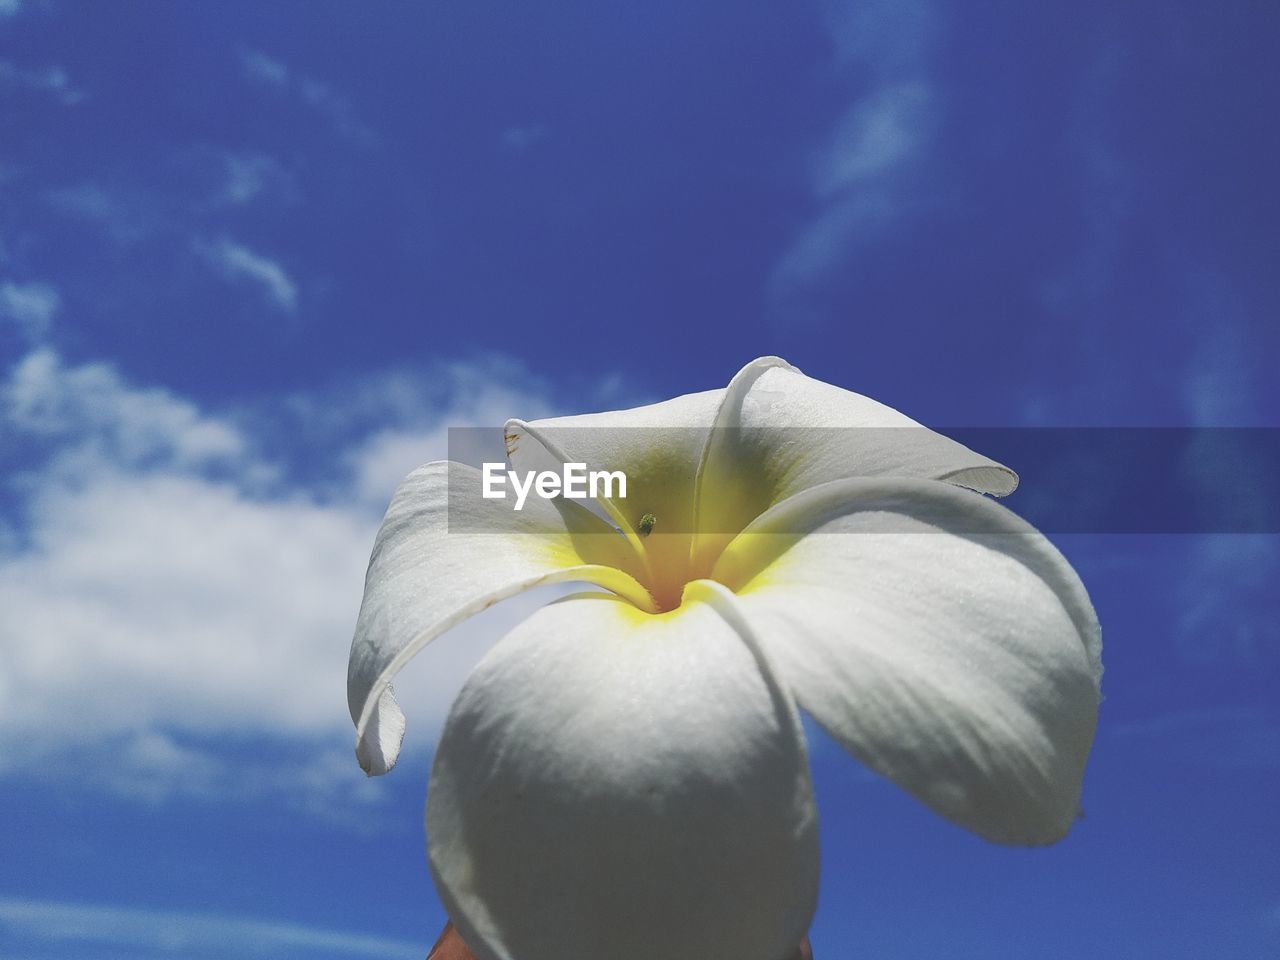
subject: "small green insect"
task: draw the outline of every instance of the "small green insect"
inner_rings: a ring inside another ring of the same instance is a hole
[[[647,513],[642,516],[639,525],[639,531],[642,536],[648,536],[652,531],[657,522],[656,516],[651,513]]]

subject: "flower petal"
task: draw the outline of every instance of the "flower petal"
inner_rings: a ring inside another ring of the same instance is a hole
[[[623,471],[627,482],[626,497],[599,497],[600,508],[620,528],[645,571],[641,577],[659,599],[679,598],[692,542],[695,476],[707,435],[724,391],[718,390],[688,395],[634,409],[527,422],[512,420],[506,424],[507,449],[513,470],[558,470],[563,462],[582,462],[591,470]],[[647,513],[657,519],[653,535],[648,535],[641,522]]]
[[[744,366],[726,389],[698,474],[696,570],[703,570],[738,531],[771,506],[813,486],[836,479],[860,477],[901,477],[942,480],[1001,497],[1013,491],[1019,480],[1013,471],[865,396],[810,378],[778,357],[764,357]]]
[[[396,490],[375,542],[349,662],[347,702],[357,727],[357,757],[367,774],[383,774],[396,763],[405,722],[388,684],[396,672],[429,641],[452,626],[500,600],[543,583],[577,580],[596,583],[624,595],[645,608],[653,603],[644,589],[624,570],[633,559],[622,538],[602,522],[570,502],[531,499],[518,514],[504,501],[482,499],[479,470],[461,464],[439,461],[417,468]]]
[[[608,594],[580,595],[546,606],[511,632],[477,666],[454,705],[435,756],[426,814],[430,862],[444,905],[468,944],[484,960],[650,960],[775,960],[788,955],[806,931],[815,906],[818,868],[817,830],[807,761],[793,701],[746,638],[710,602],[714,590],[704,589],[676,612],[651,616]]]
[[[625,410],[531,421],[511,420],[506,424],[507,452],[513,468],[519,471],[557,469],[563,462],[582,462],[592,469],[622,470],[627,476],[627,498],[602,499],[601,504],[624,532],[634,535],[645,512],[655,514],[664,527],[687,533],[692,527],[692,499],[695,475],[706,438],[725,390],[721,389],[681,396],[659,403]]]
[[[1083,770],[1096,725],[1101,669],[1099,628],[1086,592],[1069,564],[1043,536],[1010,512],[978,494],[932,481],[845,480],[813,488],[770,511],[730,545],[715,567],[715,578],[738,591],[740,603],[798,701],[855,756],[901,785],[946,817],[998,843],[1037,844],[1058,840],[1077,816]]]
[[[733,456],[736,468],[743,466],[740,456],[775,482],[776,502],[800,491],[835,478],[894,476],[942,480],[1001,497],[1015,490],[1018,480],[1015,472],[926,427],[896,410],[860,394],[809,377],[778,357],[763,357],[749,363],[731,381],[716,416],[717,442],[727,446],[711,452]]]

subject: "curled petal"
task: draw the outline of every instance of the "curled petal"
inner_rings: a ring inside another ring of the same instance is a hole
[[[696,529],[700,532],[692,552],[695,569],[703,572],[736,533],[769,508],[802,491],[836,479],[864,477],[898,477],[942,480],[1001,497],[1013,491],[1019,480],[1013,471],[865,396],[811,378],[777,357],[764,357],[747,364],[732,380],[723,397],[699,467]]]
[[[1099,628],[1087,594],[1069,564],[1043,536],[1013,514],[978,494],[932,481],[845,480],[810,489],[764,515],[729,546],[716,565],[715,577],[738,591],[738,600],[799,703],[855,756],[907,789],[942,815],[996,842],[1037,845],[1060,839],[1078,815],[1082,775],[1096,725],[1101,669]]]
[[[482,499],[479,472],[468,466],[444,461],[427,464],[411,473],[397,490],[377,536],[366,579],[364,595],[351,650],[347,683],[349,708],[357,729],[357,756],[363,769],[371,775],[386,773],[396,762],[405,722],[389,685],[394,674],[436,635],[502,599],[546,582],[590,581],[625,595],[643,608],[652,605],[648,593],[625,570],[632,558],[622,539],[604,523],[570,503],[533,499],[517,514],[503,501]]]
[[[622,471],[626,477],[626,496],[599,497],[600,509],[620,529],[634,553],[635,561],[644,565],[643,579],[659,596],[678,595],[684,579],[676,574],[687,566],[693,530],[695,478],[701,453],[724,391],[717,390],[683,396],[652,405],[627,410],[526,422],[513,420],[506,424],[507,451],[514,470],[559,470],[560,463],[580,462],[595,470]],[[643,522],[646,515],[655,518],[656,527]]]
[[[484,960],[777,960],[793,951],[808,927],[815,904],[818,863],[816,824],[807,761],[793,703],[723,602],[710,587],[670,614],[646,615],[614,596],[581,594],[545,607],[510,633],[478,665],[455,703],[441,739],[431,777],[426,817],[431,867],[443,900],[465,941]]]
[[[634,409],[532,421],[510,420],[506,425],[507,453],[513,467],[519,471],[556,469],[564,462],[583,462],[591,468],[624,471],[629,481],[626,499],[613,497],[602,504],[625,531],[637,530],[644,512],[654,513],[673,529],[691,530],[693,483],[708,429],[713,422],[725,390],[713,390],[684,396]]]

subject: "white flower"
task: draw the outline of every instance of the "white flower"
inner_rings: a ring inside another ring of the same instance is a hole
[[[351,656],[348,693],[363,769],[378,775],[394,765],[405,723],[388,684],[400,667],[442,631],[505,597],[550,581],[585,581],[604,589],[550,603],[512,631],[477,666],[454,704],[435,755],[426,816],[430,865],[445,907],[481,960],[779,959],[794,950],[813,916],[818,874],[817,827],[798,706],[806,710],[854,756],[904,787],[943,816],[996,842],[1039,845],[1061,838],[1075,818],[1099,703],[1100,639],[1095,613],[1075,572],[1043,535],[978,491],[1003,496],[1018,483],[1013,472],[869,399],[812,379],[775,357],[748,364],[726,388],[625,411],[508,425],[509,454],[515,469],[572,461],[626,473],[628,497],[602,503],[612,525],[573,503],[531,500],[522,512],[480,496],[479,471],[456,463],[429,463],[408,476],[394,496],[375,545]],[[505,523],[506,535],[475,528]]]

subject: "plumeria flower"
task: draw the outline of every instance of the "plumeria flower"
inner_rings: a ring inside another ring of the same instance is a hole
[[[432,462],[411,473],[396,492],[375,543],[351,654],[348,693],[360,764],[369,774],[384,774],[396,761],[405,724],[389,683],[403,665],[443,631],[493,604],[541,584],[574,581],[594,586],[541,608],[502,639],[474,669],[452,707],[435,753],[426,813],[430,870],[457,932],[481,960],[639,960],[656,956],[708,960],[781,960],[793,954],[813,919],[818,881],[817,821],[799,709],[806,711],[846,750],[946,818],[997,843],[1036,845],[1059,840],[1075,819],[1099,704],[1100,633],[1087,593],[1067,561],[1040,533],[986,495],[1009,494],[1018,482],[1013,472],[867,398],[812,379],[776,357],[745,366],[726,387],[631,410],[506,425],[513,469],[572,462],[626,473],[628,496],[601,497],[598,513],[566,500],[530,500],[521,512],[481,495],[479,470],[454,462]]]

